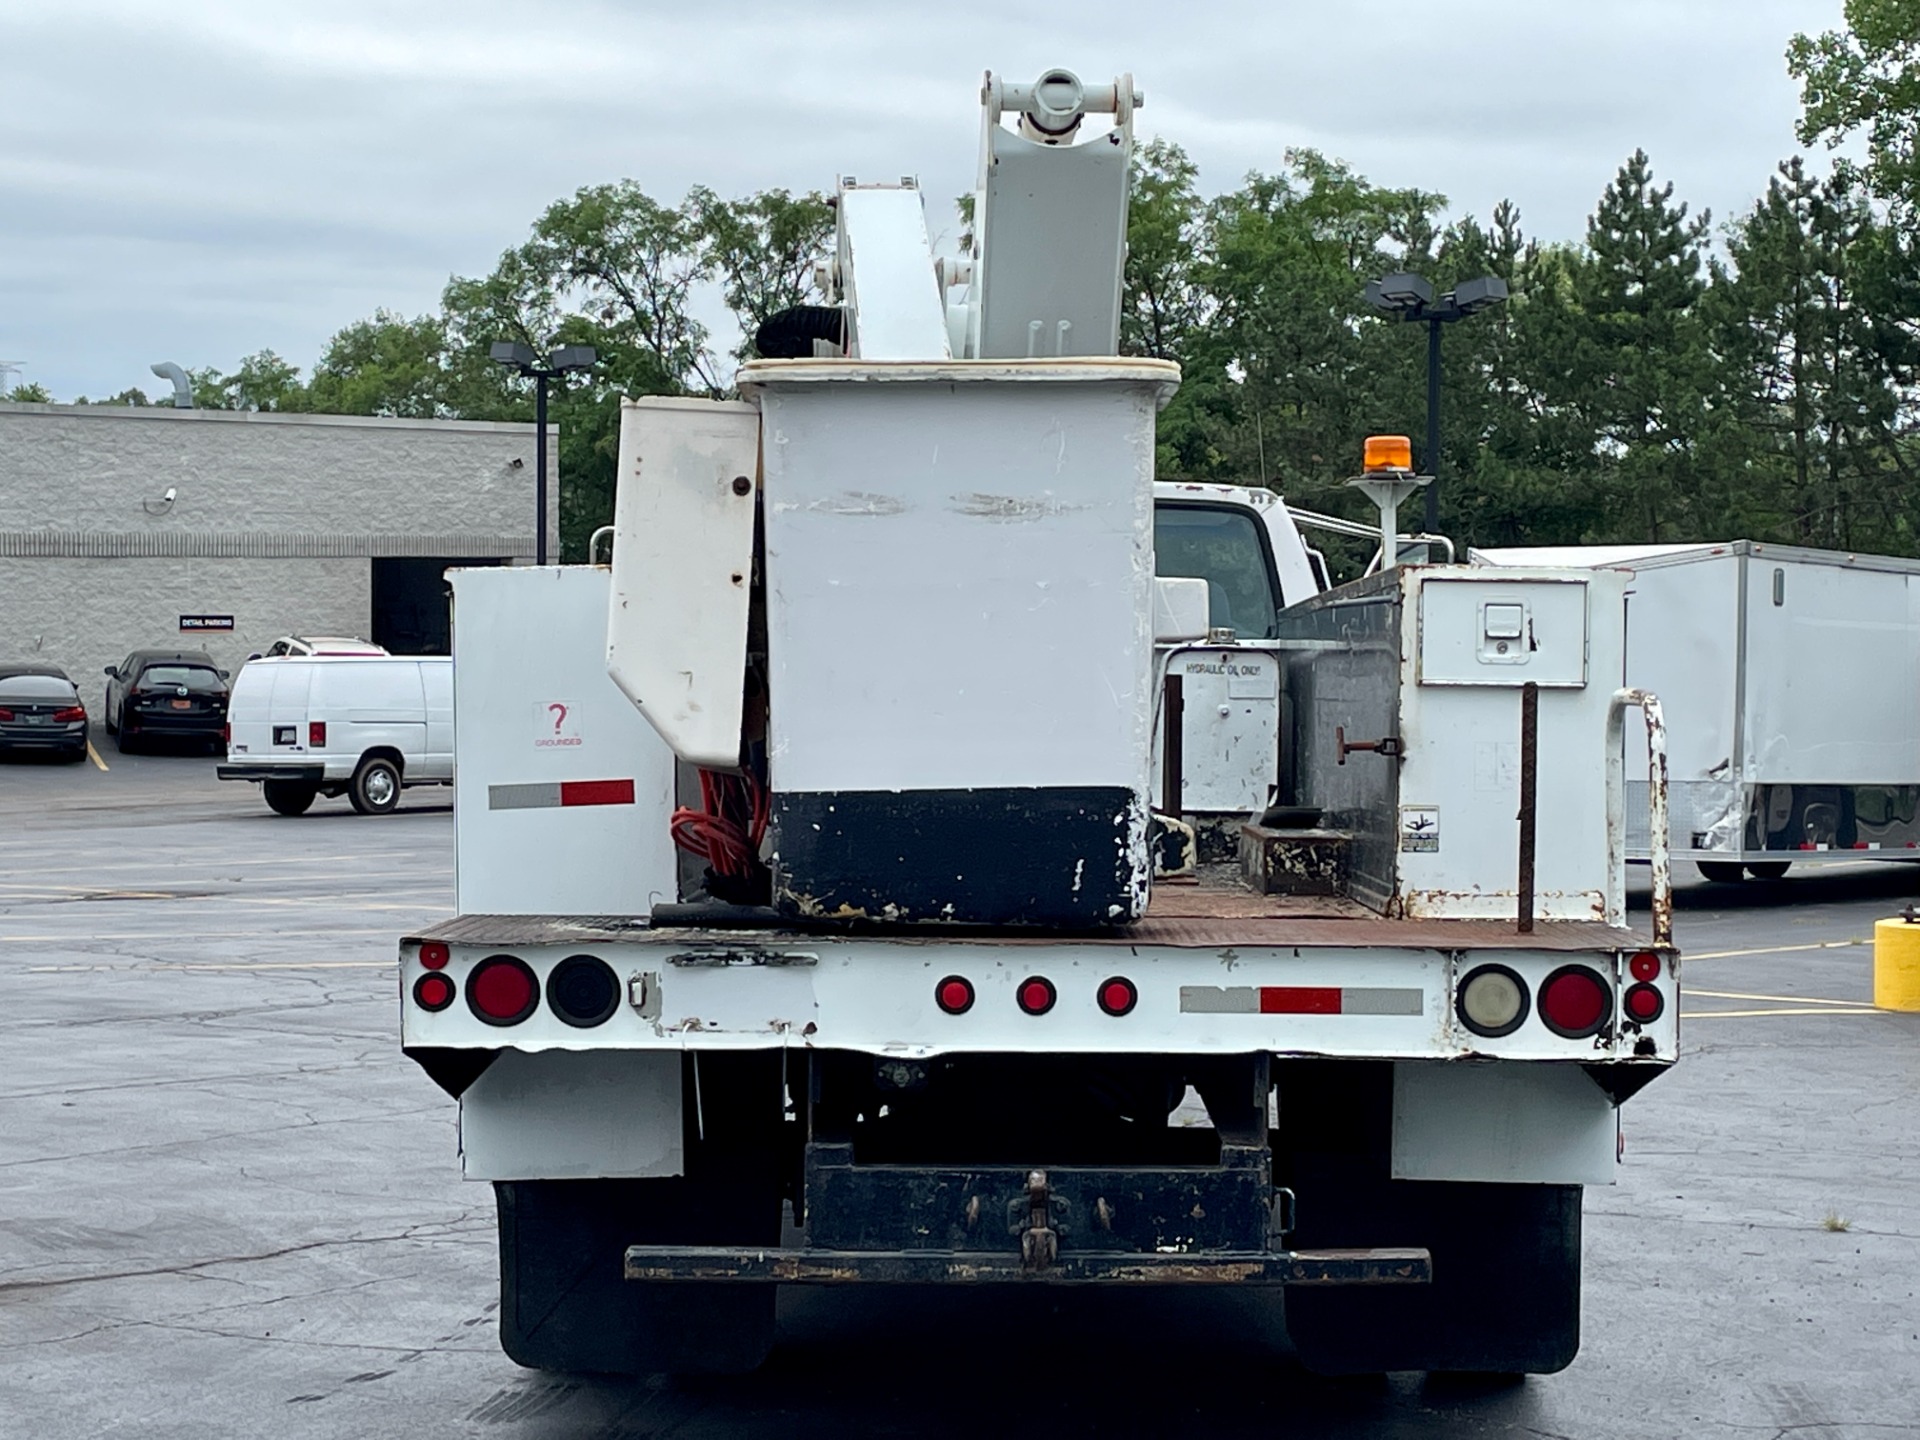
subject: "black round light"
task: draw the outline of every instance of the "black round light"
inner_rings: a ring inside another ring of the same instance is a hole
[[[590,1028],[604,1023],[618,1008],[620,983],[611,967],[596,956],[579,954],[568,957],[557,964],[549,974],[545,989],[548,1005],[564,1023],[577,1028]]]

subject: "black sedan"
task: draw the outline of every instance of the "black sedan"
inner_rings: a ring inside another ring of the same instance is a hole
[[[57,668],[40,666],[0,666],[0,753],[54,753],[67,760],[78,761],[87,757],[89,719],[74,684]]]
[[[147,650],[134,652],[118,666],[108,666],[103,720],[122,751],[130,750],[141,738],[168,736],[199,740],[211,747],[223,747],[229,697],[228,672],[218,669],[205,652]]]

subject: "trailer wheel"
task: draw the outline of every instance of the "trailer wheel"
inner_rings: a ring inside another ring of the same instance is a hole
[[[1745,868],[1738,862],[1710,861],[1698,861],[1696,866],[1700,874],[1705,880],[1714,883],[1740,883],[1745,877]]]
[[[1761,862],[1749,864],[1745,867],[1749,875],[1758,880],[1765,881],[1777,881],[1785,877],[1790,868],[1790,862]]]
[[[1287,1330],[1304,1364],[1323,1374],[1347,1374],[1418,1370],[1487,1376],[1557,1372],[1572,1362],[1579,1345],[1581,1187],[1575,1186],[1390,1181],[1301,1195],[1302,1232],[1290,1238],[1298,1245],[1425,1244],[1433,1255],[1433,1281],[1426,1286],[1368,1291],[1356,1288],[1288,1289],[1285,1300]],[[1316,1212],[1330,1219],[1322,1234],[1307,1222]]]
[[[267,806],[277,814],[290,817],[302,815],[311,807],[318,793],[318,787],[310,783],[290,780],[267,780],[262,782],[262,792]]]

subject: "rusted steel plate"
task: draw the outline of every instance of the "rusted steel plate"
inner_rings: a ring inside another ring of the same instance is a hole
[[[1427,1283],[1431,1278],[1430,1254],[1424,1249],[1337,1250],[1263,1253],[1197,1252],[1171,1254],[1063,1253],[1043,1270],[1028,1270],[1018,1253],[856,1252],[633,1247],[626,1251],[624,1272],[626,1279],[654,1283],[907,1284],[957,1283],[1140,1284],[1378,1285]]]

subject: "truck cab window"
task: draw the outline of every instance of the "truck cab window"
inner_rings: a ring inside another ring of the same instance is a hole
[[[1155,508],[1156,574],[1170,578],[1199,578],[1208,581],[1211,626],[1232,628],[1240,638],[1270,638],[1275,632],[1280,590],[1266,539],[1254,514],[1238,507],[1164,502]]]

